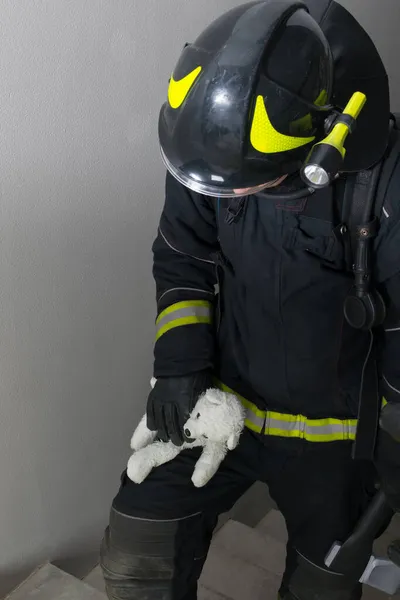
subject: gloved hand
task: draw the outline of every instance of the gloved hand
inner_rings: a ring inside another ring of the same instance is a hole
[[[397,422],[400,417],[400,405],[395,405],[390,403],[382,410],[381,421],[381,426],[378,435],[376,451],[376,466],[381,482],[382,488],[385,493],[389,503],[396,512],[400,512],[400,439],[399,435],[400,429],[400,421]]]
[[[203,371],[186,376],[180,377],[159,378],[149,396],[147,407],[147,427],[153,431],[157,431],[159,438],[165,442],[171,440],[176,446],[180,446],[186,441],[191,441],[184,435],[183,428],[200,395],[214,386],[211,371]]]

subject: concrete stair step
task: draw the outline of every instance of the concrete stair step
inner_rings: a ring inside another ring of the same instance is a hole
[[[235,557],[230,556],[224,551],[217,549],[211,549],[210,556],[205,566],[202,578],[202,585],[212,591],[232,600],[276,600],[277,595],[280,583],[279,577],[260,568],[245,562]]]
[[[286,544],[288,537],[286,525],[285,521],[282,514],[277,510],[273,509],[260,522],[257,526],[256,530],[263,535],[266,535],[272,538],[281,543]]]
[[[235,557],[245,562],[269,572],[273,574],[281,576],[285,570],[286,545],[265,533],[260,532],[238,522],[231,520],[218,532],[213,542],[214,549],[219,549],[226,552],[230,556]]]
[[[226,596],[214,591],[207,588],[203,586],[199,586],[198,595],[198,600],[232,600]]]
[[[106,600],[105,594],[91,587],[85,583],[66,573],[51,564],[45,564],[37,570],[25,581],[9,595],[7,596],[6,600]]]
[[[96,589],[105,594],[105,585],[101,569],[99,565],[98,565],[85,577],[83,581],[92,587]],[[198,600],[231,600],[223,595],[215,591],[200,585],[198,595]]]
[[[215,535],[199,586],[199,600],[271,600],[276,600],[282,574],[284,570],[286,550],[287,532],[285,522],[280,512],[272,509],[265,518],[253,529],[237,521],[229,520]],[[99,599],[104,600],[105,588],[101,570],[98,566],[85,577],[84,582],[101,593]],[[396,537],[400,537],[400,517],[394,519],[392,526],[377,543],[381,551],[386,547],[387,543]],[[388,600],[388,596],[370,588],[365,588],[363,600]],[[11,600],[22,600],[22,597],[13,598]],[[89,598],[91,600],[98,600],[97,597]],[[39,595],[36,600],[43,600]],[[68,595],[65,600],[71,600]],[[23,596],[24,600],[30,597]]]
[[[100,565],[98,565],[82,580],[87,584],[91,586],[92,588],[96,589],[104,594],[105,594],[105,584],[102,572]]]
[[[235,521],[229,521],[217,534],[213,541],[201,580],[201,586],[210,592],[220,594],[216,598],[222,597],[231,600],[244,600],[248,598],[255,600],[276,600],[284,565],[284,545],[273,539],[265,537],[255,530]],[[214,600],[214,596],[210,596],[210,600]]]

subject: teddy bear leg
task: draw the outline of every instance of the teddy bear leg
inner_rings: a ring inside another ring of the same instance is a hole
[[[203,451],[197,463],[192,477],[192,481],[195,487],[202,487],[206,485],[216,473],[226,455],[226,448],[219,443],[208,442],[204,447]]]
[[[166,443],[160,442],[155,442],[152,444],[139,450],[132,455],[128,463],[127,472],[128,477],[135,483],[139,484],[143,482],[153,469],[174,459],[180,453],[181,448],[174,445],[170,442]]]

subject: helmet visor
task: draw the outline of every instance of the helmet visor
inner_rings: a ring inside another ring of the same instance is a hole
[[[274,184],[278,184],[285,176],[278,176],[271,180],[267,181],[261,184],[244,188],[242,187],[220,187],[224,182],[223,177],[214,175],[210,177],[214,179],[216,185],[202,181],[202,175],[200,171],[196,173],[195,167],[189,173],[176,167],[169,161],[161,146],[161,154],[164,165],[173,177],[186,187],[197,193],[212,197],[223,198],[242,197],[257,193],[268,187],[272,187]]]

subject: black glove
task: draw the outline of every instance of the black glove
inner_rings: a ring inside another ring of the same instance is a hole
[[[213,387],[213,378],[210,371],[204,371],[186,376],[163,378],[158,379],[154,388],[149,395],[147,407],[147,425],[150,430],[157,431],[159,438],[165,442],[171,440],[176,446],[180,446],[186,441],[191,441],[184,435],[183,427],[201,394]]]
[[[389,404],[382,410],[381,423],[381,427],[379,431],[376,450],[376,466],[381,482],[382,488],[391,506],[396,512],[400,512],[400,439],[397,439],[400,429],[397,420],[400,413],[400,405]],[[395,440],[393,436],[397,436]]]

